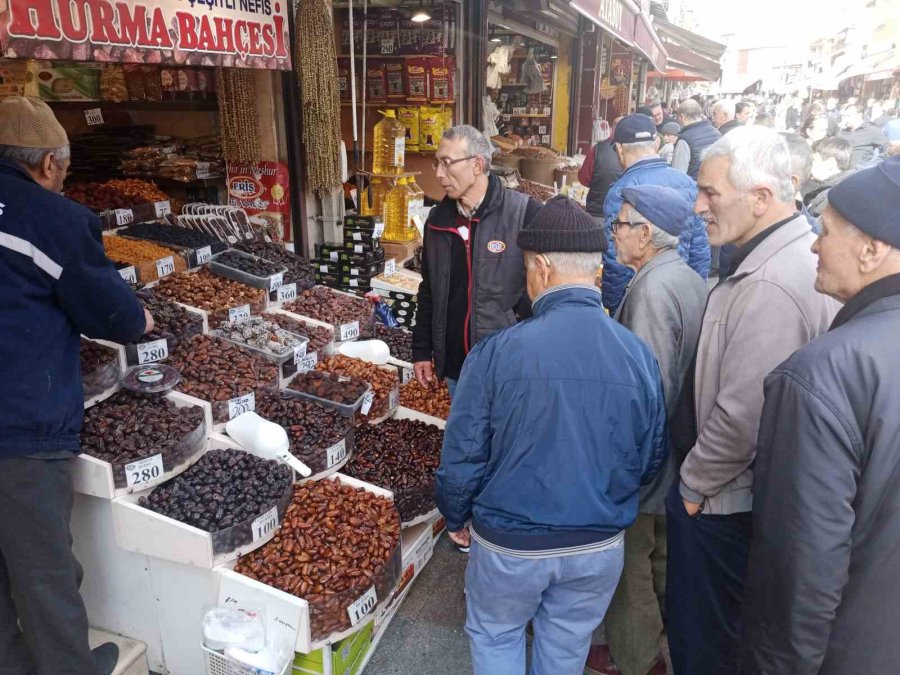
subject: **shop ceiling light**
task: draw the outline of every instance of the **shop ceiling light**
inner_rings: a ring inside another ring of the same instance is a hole
[[[498,43],[502,42],[502,39],[498,37],[495,37],[490,39],[490,42],[494,43]]]
[[[421,8],[412,16],[411,21],[418,23],[423,23],[429,21],[432,17],[423,9],[425,8]]]

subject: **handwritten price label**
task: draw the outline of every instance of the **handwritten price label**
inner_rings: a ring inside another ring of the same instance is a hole
[[[161,361],[168,357],[169,353],[166,338],[154,341],[137,345],[138,364],[142,365]]]
[[[347,452],[346,439],[345,439],[327,449],[327,468],[332,468],[347,458]]]
[[[294,301],[297,297],[297,286],[295,282],[291,284],[283,285],[277,289],[277,300],[280,302]]]
[[[306,355],[306,349],[307,345],[305,343],[294,347],[294,364],[299,366],[300,363],[305,359]]]
[[[119,273],[122,279],[129,283],[133,284],[137,284],[137,278],[136,271],[134,266],[129,266],[119,270]]]
[[[229,322],[239,322],[244,321],[250,318],[250,305],[249,304],[229,309]]]
[[[229,414],[229,419],[233,419],[238,416],[247,412],[251,412],[255,411],[255,394],[252,392],[246,395],[228,400]]]
[[[368,415],[374,402],[375,396],[375,392],[370,390],[364,396],[362,405],[360,411],[362,415]]]
[[[202,265],[208,263],[211,259],[212,255],[211,246],[207,246],[196,250],[197,266]]]
[[[157,260],[156,263],[157,274],[160,279],[173,273],[175,269],[174,259],[173,255]]]
[[[86,109],[84,113],[86,121],[89,126],[101,125],[104,124],[104,121],[101,109],[99,108],[92,109]]]
[[[356,626],[369,614],[374,610],[377,604],[377,596],[374,584],[358,599],[348,607],[347,611],[352,626]]]
[[[149,482],[161,477],[164,472],[164,467],[161,453],[125,465],[126,479],[127,486],[130,487]]]
[[[283,273],[279,273],[274,275],[270,278],[270,292],[278,290],[283,284]]]
[[[318,362],[317,352],[313,352],[306,355],[300,360],[295,362],[299,373],[304,373],[314,369]]]
[[[160,201],[155,203],[155,210],[156,218],[162,218],[167,215],[171,214],[171,206],[169,201]]]
[[[396,259],[388,259],[385,263],[384,273],[383,273],[385,277],[389,277],[396,274]]]
[[[130,209],[117,209],[113,212],[118,226],[122,226],[130,224],[134,221],[134,212]]]
[[[277,506],[275,506],[251,522],[251,526],[253,542],[274,533],[278,526],[278,519]]]
[[[384,233],[385,227],[383,220],[376,220],[374,224],[373,234],[373,238],[378,239],[382,237]]]
[[[357,339],[360,334],[360,329],[358,320],[350,323],[340,325],[339,330],[339,340],[342,342]]]

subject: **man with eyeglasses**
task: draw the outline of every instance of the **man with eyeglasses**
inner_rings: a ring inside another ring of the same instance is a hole
[[[425,387],[432,387],[438,379],[446,379],[452,397],[467,354],[483,338],[530,315],[531,307],[526,292],[523,256],[517,244],[518,231],[542,208],[540,203],[524,194],[506,189],[490,171],[493,147],[481,132],[472,126],[460,125],[445,131],[432,166],[447,196],[430,213],[425,225],[421,283],[418,293],[416,324],[413,330],[413,354],[416,379]]]

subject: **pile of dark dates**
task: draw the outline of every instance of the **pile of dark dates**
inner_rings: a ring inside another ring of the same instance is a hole
[[[315,370],[299,374],[288,385],[292,390],[307,394],[342,405],[348,405],[356,403],[365,392],[370,388],[367,381],[351,376],[339,376]]]
[[[273,242],[253,241],[240,242],[234,247],[240,250],[286,267],[288,271],[284,273],[283,284],[296,283],[298,292],[315,286],[315,268],[309,261],[287,250],[283,245]]]
[[[330,288],[323,286],[317,286],[298,294],[298,299],[284,306],[285,310],[336,326],[351,323],[355,321],[359,322],[360,337],[371,337],[373,333],[373,311],[372,306],[366,299],[354,297],[337,292]]]
[[[144,343],[162,339],[166,339],[170,353],[176,349],[183,340],[202,333],[203,329],[203,319],[199,314],[190,312],[177,304],[157,295],[151,290],[141,290],[136,293],[142,304],[154,318],[154,330],[141,338],[140,343]]]
[[[268,277],[283,271],[284,266],[263,259],[254,257],[234,250],[228,250],[216,257],[215,262],[224,266],[232,268],[257,277]]]
[[[104,345],[86,339],[81,337],[80,356],[81,371],[84,399],[87,400],[108,390],[117,383],[121,375],[116,351]]]
[[[394,328],[386,326],[380,323],[375,323],[374,339],[382,340],[388,345],[391,357],[409,363],[413,362],[412,347],[412,333],[401,328]]]
[[[192,229],[171,225],[166,225],[155,223],[139,223],[124,228],[116,233],[123,236],[146,240],[193,249],[203,248],[209,245],[212,255],[227,250],[227,244],[200,230]]]
[[[324,350],[334,339],[334,334],[331,329],[321,326],[316,326],[296,320],[291,317],[284,314],[277,314],[267,312],[262,315],[267,320],[276,323],[283,329],[309,338],[309,342],[307,345],[307,354],[316,353],[324,359]]]

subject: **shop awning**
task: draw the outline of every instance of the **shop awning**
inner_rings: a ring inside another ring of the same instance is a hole
[[[900,52],[895,48],[886,51],[868,56],[858,63],[846,69],[839,77],[841,81],[855,77],[866,76],[867,80],[887,79],[891,77],[893,72],[900,69]]]
[[[569,6],[604,30],[612,34],[619,42],[636,51],[647,60],[654,69],[663,72],[666,68],[666,51],[650,20],[632,0],[570,0]]]
[[[707,81],[714,82],[718,81],[721,75],[721,68],[718,63],[703,57],[683,47],[669,43],[663,43],[668,57],[668,67],[665,72],[661,71],[654,76],[672,80],[689,81]]]
[[[652,68],[658,71],[664,71],[667,67],[667,52],[661,41],[654,30],[650,20],[642,13],[636,18],[634,33],[634,42],[637,49],[649,62]]]

